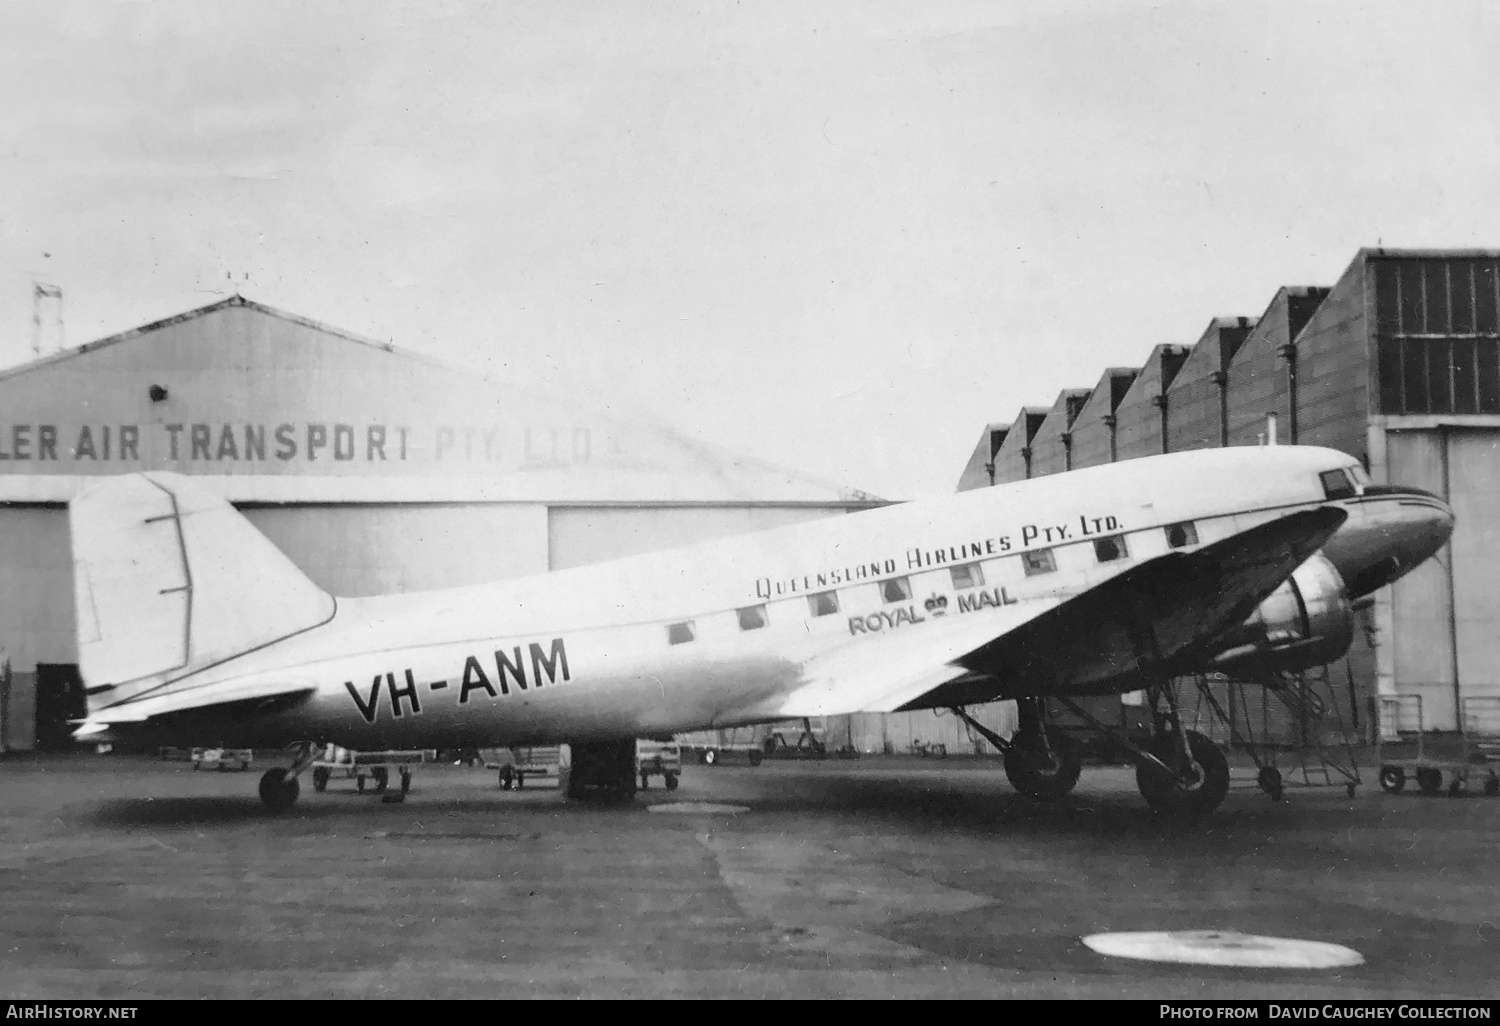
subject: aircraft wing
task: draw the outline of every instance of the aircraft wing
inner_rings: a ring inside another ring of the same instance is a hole
[[[856,638],[836,651],[814,658],[803,666],[802,682],[773,713],[787,719],[855,712],[892,712],[943,684],[971,673],[959,660],[998,636],[1003,636],[1057,605],[1041,601],[988,609],[981,613],[950,615],[944,621]]]
[[[1039,600],[953,617],[944,622],[853,639],[850,645],[805,664],[802,682],[775,713],[786,718],[859,712],[885,712],[978,703],[1020,695],[1071,694],[1125,690],[1119,683],[1145,675],[1170,676],[1185,672],[1215,653],[1214,642],[1249,617],[1256,607],[1331,536],[1347,515],[1340,509],[1327,507],[1286,516],[1189,553],[1174,553],[1149,560],[1089,590],[1064,600]]]

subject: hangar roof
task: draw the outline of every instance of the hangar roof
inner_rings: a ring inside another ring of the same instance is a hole
[[[515,380],[466,369],[236,296],[0,372],[0,501],[66,501],[93,476],[164,468],[207,478],[232,500],[273,502],[519,501],[555,504],[797,504],[855,507],[883,504],[878,497],[697,441],[677,430],[596,411]]]

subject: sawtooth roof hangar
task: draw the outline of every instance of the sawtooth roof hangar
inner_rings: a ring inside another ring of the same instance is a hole
[[[231,500],[317,583],[335,594],[351,596],[455,586],[557,569],[884,504],[873,496],[708,446],[669,430],[625,421],[519,385],[455,368],[237,296],[0,373],[0,644],[13,666],[9,688],[0,685],[0,751],[66,738],[68,681],[76,679],[73,600],[66,503],[95,477],[144,470],[172,470],[197,477]]]

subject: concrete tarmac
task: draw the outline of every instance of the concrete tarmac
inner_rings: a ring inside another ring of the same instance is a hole
[[[1015,795],[994,761],[891,759],[687,767],[675,793],[656,786],[622,807],[564,803],[555,789],[500,792],[493,772],[445,765],[420,767],[406,801],[387,804],[337,780],[278,817],[263,810],[254,791],[263,762],[249,773],[192,772],[188,765],[137,757],[77,755],[0,760],[5,827],[0,837],[0,994],[7,998],[369,997],[434,998],[553,997],[1500,998],[1500,798],[1385,795],[1371,781],[1351,800],[1342,788],[1292,790],[1283,804],[1237,787],[1221,809],[1195,826],[1165,824],[1147,811],[1126,769],[1087,769],[1075,795],[1048,807]],[[1093,932],[1219,929],[1344,944],[1364,954],[1365,965],[1323,971],[1202,968],[1111,959],[1085,948],[1080,938]],[[734,803],[746,813],[658,814],[647,807],[662,802]]]

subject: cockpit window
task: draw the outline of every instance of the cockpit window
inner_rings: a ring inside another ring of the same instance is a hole
[[[1320,478],[1327,499],[1340,499],[1353,497],[1356,493],[1355,485],[1344,468],[1321,473]]]

